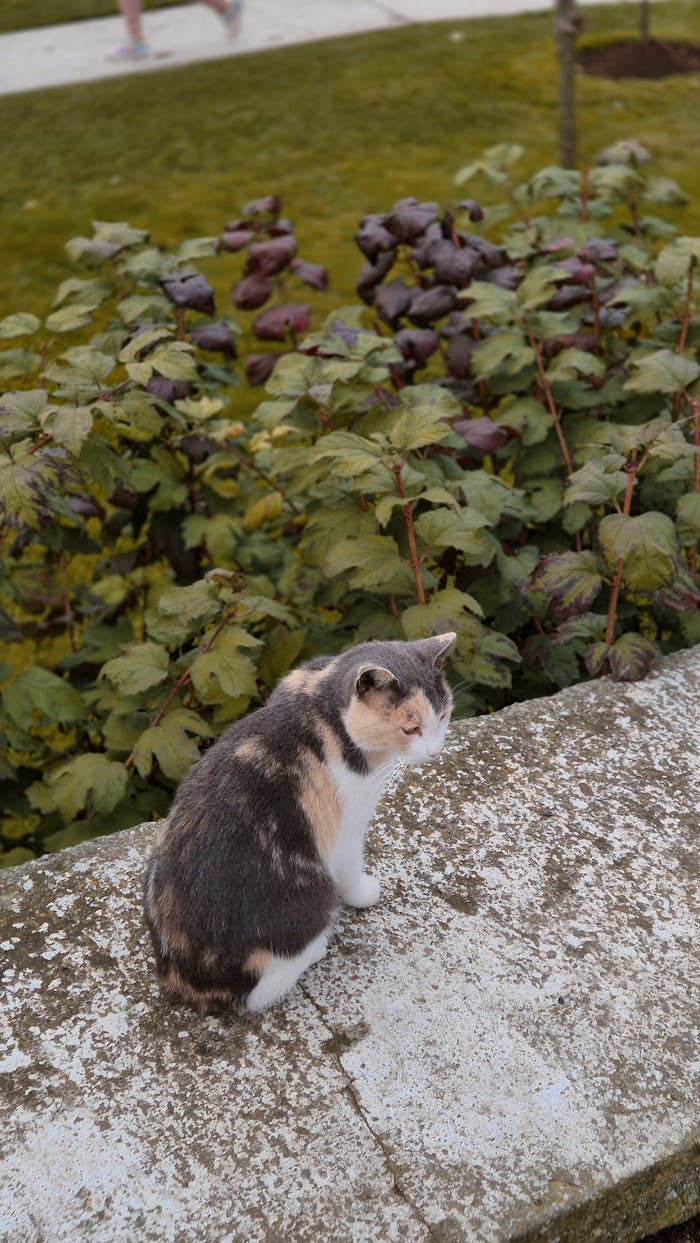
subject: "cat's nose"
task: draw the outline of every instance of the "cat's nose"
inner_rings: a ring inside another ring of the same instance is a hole
[[[435,758],[441,754],[442,747],[439,743],[436,747],[428,747],[427,751],[430,758]]]

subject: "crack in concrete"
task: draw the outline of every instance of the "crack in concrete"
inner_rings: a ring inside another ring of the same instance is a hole
[[[387,1169],[392,1178],[394,1191],[406,1205],[416,1219],[425,1229],[430,1239],[439,1239],[438,1235],[401,1184],[399,1174],[389,1149],[380,1136],[374,1129],[366,1116],[362,1107],[356,1085],[354,1080],[342,1063],[342,1054],[334,1049],[333,1054],[345,1082],[345,1092],[353,1108],[381,1152]],[[303,982],[299,982],[298,987],[316,1011],[331,1040],[336,1041],[339,1037],[330,1024],[321,1006],[311,994]]]

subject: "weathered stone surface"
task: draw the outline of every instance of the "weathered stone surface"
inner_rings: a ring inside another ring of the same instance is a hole
[[[2,960],[0,1238],[23,1243],[81,1240],[402,1240],[626,1243],[700,1209],[698,948],[700,933],[698,870],[700,648],[666,659],[644,683],[623,686],[601,681],[454,727],[441,765],[405,774],[380,810],[370,844],[373,864],[383,883],[383,900],[370,912],[344,912],[329,955],[281,1007],[255,1019],[202,1017],[160,1001],[140,916],[139,876],[153,833],[151,825],[10,871],[0,879],[0,945]]]

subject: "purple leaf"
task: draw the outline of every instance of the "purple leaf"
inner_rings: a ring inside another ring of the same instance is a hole
[[[248,384],[252,386],[264,385],[271,374],[278,358],[283,354],[268,353],[264,354],[249,354],[245,361],[245,373]]]
[[[204,350],[220,352],[229,358],[237,358],[237,349],[234,336],[229,326],[222,322],[204,324],[196,327],[192,333],[192,338],[195,344]]]
[[[434,274],[436,282],[455,285],[462,289],[467,286],[479,261],[479,255],[469,247],[457,248],[450,240],[443,239],[433,247],[432,257],[434,265]]]
[[[198,465],[202,463],[212,453],[216,450],[217,445],[216,441],[208,437],[202,437],[195,434],[190,434],[181,438],[178,443],[178,448],[193,464]]]
[[[249,249],[249,256],[246,270],[246,274],[258,273],[265,277],[275,275],[284,270],[290,263],[296,252],[297,246],[296,241],[289,234],[273,240],[253,243]]]
[[[215,315],[214,291],[202,275],[196,273],[192,273],[179,276],[166,277],[162,281],[163,290],[174,305],[181,308],[189,308],[207,315]]]
[[[405,314],[411,304],[412,292],[401,278],[397,278],[376,290],[374,298],[374,305],[380,317],[392,327],[396,327],[401,316]]]
[[[273,286],[261,273],[255,272],[245,277],[231,288],[231,299],[234,305],[242,309],[251,310],[259,308],[271,295],[273,291]]]
[[[584,284],[588,282],[596,276],[596,270],[594,266],[588,263],[583,263],[579,258],[569,258],[559,262],[556,266],[563,269],[569,273],[569,278],[572,283],[579,284]]]
[[[229,252],[236,252],[242,249],[252,240],[255,235],[253,230],[242,228],[230,228],[227,226],[221,235],[220,240],[224,249]]]
[[[179,400],[186,398],[191,394],[192,386],[189,382],[170,380],[154,372],[146,386],[146,391],[171,404]]]
[[[438,347],[438,337],[434,331],[427,329],[402,329],[395,335],[395,343],[405,359],[413,360],[420,365],[424,365]]]
[[[461,210],[467,211],[471,222],[478,222],[482,220],[484,214],[480,205],[474,199],[466,199],[460,201],[456,206]]]
[[[356,243],[366,258],[373,262],[386,251],[395,247],[396,239],[385,226],[385,216],[371,215],[363,218],[359,230],[355,236]]]
[[[454,307],[457,300],[454,292],[449,286],[439,285],[432,289],[427,290],[412,299],[408,319],[420,326],[429,326],[449,313]]]
[[[279,196],[275,195],[270,195],[255,199],[244,206],[243,211],[244,216],[249,217],[264,214],[268,214],[274,217],[278,216],[282,206],[282,202]]]
[[[393,210],[386,221],[387,226],[391,232],[400,242],[411,243],[417,241],[429,226],[437,217],[438,211],[436,203],[429,203],[421,204],[414,198],[410,197],[399,201],[394,206]]]
[[[609,239],[595,238],[591,238],[586,243],[579,253],[581,258],[585,261],[590,262],[607,262],[614,261],[617,257],[618,251],[617,244]]]
[[[460,238],[473,249],[477,251],[486,265],[490,267],[497,267],[505,264],[506,260],[505,252],[500,248],[487,240],[479,236],[465,233],[460,233]]]
[[[432,266],[433,262],[434,248],[444,241],[443,232],[440,224],[437,221],[428,226],[416,246],[412,248],[411,254],[415,263],[423,270]]]
[[[396,249],[384,252],[375,264],[367,263],[362,267],[356,288],[358,295],[369,304],[373,304],[373,292],[377,284],[381,282],[390,270],[395,260]]]
[[[562,236],[554,239],[540,247],[540,254],[546,255],[549,254],[556,254],[566,250],[574,250],[576,245],[575,240],[567,236]]]
[[[253,332],[260,340],[279,341],[286,341],[288,334],[295,336],[305,331],[310,324],[311,311],[308,306],[299,304],[271,307],[261,313],[253,323]]]
[[[450,374],[461,379],[467,379],[470,373],[471,358],[478,341],[462,334],[457,334],[450,337],[447,348],[447,357]]]
[[[513,265],[505,264],[492,269],[483,277],[486,281],[500,288],[513,291],[518,288],[522,278],[522,272]]]
[[[265,226],[265,230],[270,238],[275,238],[293,234],[293,225],[291,221],[285,218],[281,218]]]
[[[453,430],[461,436],[469,447],[484,453],[491,453],[506,444],[509,439],[509,434],[503,427],[495,423],[486,416],[473,419],[465,419],[456,421],[452,425]]]
[[[576,305],[590,300],[591,296],[591,292],[588,286],[576,285],[562,285],[547,303],[547,309],[556,311],[565,310]]]
[[[291,272],[300,279],[313,288],[322,291],[327,289],[328,283],[328,277],[326,269],[319,265],[307,262],[300,259],[293,259],[290,265]]]

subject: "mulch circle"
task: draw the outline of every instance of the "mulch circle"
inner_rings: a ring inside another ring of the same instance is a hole
[[[634,78],[657,79],[676,74],[686,74],[700,72],[700,44],[668,40],[646,39],[634,39],[579,51],[576,62],[586,73],[613,79]]]

